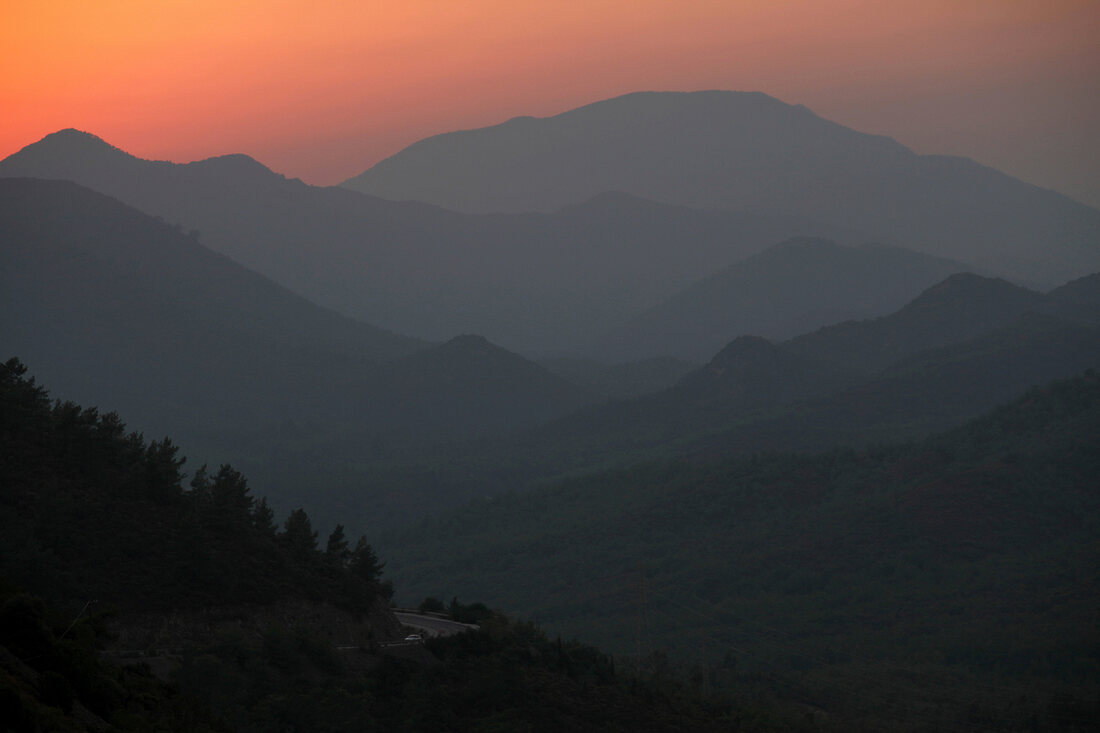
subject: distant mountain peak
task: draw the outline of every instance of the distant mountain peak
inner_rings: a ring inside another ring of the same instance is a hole
[[[939,283],[929,288],[927,292],[933,292],[939,290],[949,290],[959,288],[980,287],[987,284],[997,283],[1007,285],[1011,285],[1001,278],[995,278],[983,276],[972,272],[960,272],[949,276]]]
[[[844,251],[849,249],[828,238],[813,236],[797,236],[771,246],[764,250],[761,255],[781,253],[786,254],[797,254],[812,251]]]
[[[45,177],[75,179],[82,173],[94,177],[103,175],[108,171],[123,171],[131,175],[136,168],[162,167],[173,165],[167,162],[139,158],[107,142],[96,135],[72,128],[67,128],[48,135],[14,154],[3,161],[3,175],[10,177]],[[281,176],[247,154],[237,153],[217,156],[179,165],[180,170],[206,169],[223,176]]]
[[[1100,273],[1094,273],[1073,280],[1051,291],[1049,295],[1057,299],[1070,301],[1085,305],[1100,306]]]
[[[892,138],[853,129],[760,92],[706,90],[689,92],[641,91],[595,102],[550,116],[518,118],[488,127],[442,133],[416,142],[342,184],[348,188],[389,200],[417,200],[464,213],[555,212],[608,191],[626,192],[642,199],[701,210],[722,210],[737,215],[751,214],[799,224],[802,233],[867,237],[941,257],[965,261],[979,268],[1046,286],[1095,270],[1100,262],[1100,211],[963,158],[918,154]]]
[[[279,175],[260,162],[248,155],[240,153],[216,156],[187,164],[193,166],[204,166],[222,172],[232,174],[268,174]]]
[[[88,142],[94,142],[99,144],[108,145],[103,139],[91,133],[73,128],[67,128],[48,134],[41,141],[72,140],[76,140]]]
[[[735,104],[801,110],[812,113],[809,109],[802,105],[791,105],[762,91],[754,90],[729,90],[711,89],[707,90],[679,91],[675,90],[652,90],[631,92],[585,105],[577,109],[584,109],[598,106],[641,105],[651,108],[662,103],[672,108],[683,108],[684,104],[701,105],[727,105]]]
[[[750,335],[743,335],[734,339],[715,355],[711,362],[712,366],[727,366],[747,360],[755,360],[765,356],[769,357],[777,353],[777,348],[772,342],[762,337]]]
[[[111,145],[101,138],[91,133],[74,128],[66,128],[49,134],[42,138],[37,144],[45,143],[56,144],[75,144],[101,146],[116,150],[120,150],[116,147]]]
[[[987,277],[969,272],[960,272],[949,276],[940,282],[927,288],[902,310],[918,310],[949,303],[964,302],[972,305],[976,297],[985,300],[1009,297],[1022,297],[1040,300],[1042,295],[999,278]]]
[[[433,358],[431,354],[447,355],[448,358],[461,357],[472,357],[479,360],[484,359],[506,361],[527,362],[525,358],[488,340],[483,336],[475,334],[462,334],[452,338],[435,348],[421,352],[424,358]]]
[[[45,136],[40,140],[27,146],[4,160],[6,175],[32,175],[42,166],[57,165],[76,161],[85,164],[118,159],[139,160],[133,156],[108,143],[96,135],[73,128],[67,128]]]
[[[443,347],[447,347],[457,349],[471,349],[488,350],[486,349],[498,350],[502,348],[493,344],[482,335],[474,334],[462,334],[452,338],[443,344]]]

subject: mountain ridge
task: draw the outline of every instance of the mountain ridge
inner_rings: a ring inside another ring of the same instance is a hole
[[[388,333],[315,305],[200,244],[195,237],[105,195],[64,180],[0,178],[0,343],[52,383],[60,397],[90,404],[111,404],[126,412],[139,430],[171,435],[211,460],[231,461],[270,486],[274,500],[289,503],[304,499],[286,492],[301,490],[337,493],[349,461],[367,462],[405,451],[424,457],[435,443],[517,430],[599,399],[593,392],[573,385],[524,358],[477,337],[461,337],[439,346]],[[295,454],[316,455],[317,446],[340,453],[337,470],[312,470],[309,482],[290,474]]]
[[[1100,268],[1100,211],[963,157],[917,154],[889,138],[859,132],[760,93],[707,91],[638,93],[604,100],[544,118],[435,136],[415,143],[341,185],[390,199],[426,201],[467,212],[549,211],[614,189],[665,203],[768,214],[799,215],[831,225],[857,226],[873,239],[931,254],[967,261],[991,271],[1045,287]]]
[[[870,244],[849,247],[821,237],[797,237],[779,243],[696,282],[603,336],[597,348],[607,357],[622,360],[652,356],[662,349],[676,357],[697,361],[708,357],[738,335],[755,335],[780,341],[846,320],[884,315],[902,306],[919,293],[951,273],[973,269],[966,264],[894,247]]]
[[[567,353],[574,347],[692,281],[785,237],[821,229],[806,222],[636,202],[628,206],[609,200],[559,213],[488,216],[464,215],[419,202],[394,203],[343,188],[318,188],[282,176],[244,158],[223,158],[184,164],[140,160],[82,132],[49,136],[0,162],[0,174],[72,180],[189,231],[196,231],[204,244],[318,304],[364,321],[431,341],[445,341],[457,333],[478,332],[511,350],[532,354]],[[95,151],[91,156],[64,154],[74,144]],[[847,237],[851,232],[834,227],[825,233]]]

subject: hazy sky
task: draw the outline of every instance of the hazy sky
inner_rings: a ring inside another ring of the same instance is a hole
[[[548,115],[632,90],[759,90],[860,130],[889,135],[920,152],[959,153],[1100,207],[1100,0],[249,0],[0,0],[0,158],[62,127],[83,128],[140,157],[186,161],[232,152],[246,152],[277,171],[318,185],[340,182],[425,135],[498,123],[516,115]]]

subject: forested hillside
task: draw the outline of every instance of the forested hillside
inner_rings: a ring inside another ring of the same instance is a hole
[[[599,640],[622,653],[664,649],[684,659],[760,676],[761,685],[818,706],[855,727],[907,729],[1077,729],[1100,711],[1095,607],[1100,598],[1097,512],[1100,508],[1100,375],[1093,372],[1037,390],[960,428],[908,445],[809,454],[763,453],[711,464],[659,463],[568,481],[533,492],[485,500],[385,539],[391,569],[408,598],[464,592],[517,610],[566,633]]]
[[[244,477],[230,467],[193,469],[188,481],[177,449],[169,439],[150,441],[128,431],[116,414],[50,400],[16,358],[0,366],[0,727],[14,731],[303,731],[579,729],[617,731],[725,730],[742,718],[798,721],[797,709],[741,705],[705,698],[673,677],[639,667],[616,669],[615,659],[588,645],[551,639],[533,625],[484,611],[481,631],[399,648],[393,657],[378,645],[404,635],[385,603],[393,588],[381,581],[382,563],[365,540],[353,545],[338,525],[321,544],[306,512],[295,509],[278,528],[264,499],[255,500]]]
[[[325,602],[366,613],[384,593],[380,583],[381,566],[368,543],[350,546],[341,529],[335,530],[322,553],[307,513],[299,509],[290,514],[280,530],[265,499],[254,499],[245,477],[226,464],[215,470],[197,465],[185,481],[184,459],[170,439],[146,441],[142,435],[127,431],[119,416],[67,402],[51,403],[45,390],[25,376],[25,367],[14,358],[0,368],[0,443],[4,447],[0,473],[4,551],[0,559],[0,574],[59,606],[79,608],[88,599],[134,612],[180,610],[215,604],[261,604],[291,598]]]

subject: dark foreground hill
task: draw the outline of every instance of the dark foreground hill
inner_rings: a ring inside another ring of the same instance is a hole
[[[553,629],[600,641],[621,652],[662,648],[683,659],[718,662],[722,671],[757,675],[787,696],[807,701],[843,729],[940,730],[1086,730],[1100,710],[1095,606],[1100,600],[1099,509],[1100,377],[1094,372],[1032,392],[958,429],[907,445],[809,455],[770,453],[699,465],[680,462],[642,465],[474,504],[387,539],[389,565],[407,598],[466,591],[527,613]]]
[[[419,645],[380,648],[404,634],[385,602],[392,588],[380,581],[381,563],[365,541],[351,547],[338,525],[321,550],[307,514],[297,509],[278,530],[264,501],[255,501],[244,477],[227,465],[214,473],[197,468],[185,489],[181,458],[169,440],[149,442],[127,431],[117,415],[51,401],[14,358],[0,365],[0,724],[11,731],[306,731],[576,729],[618,731],[727,730],[738,718],[759,716],[766,706],[733,706],[705,699],[668,675],[632,673],[592,646],[550,639],[537,628],[474,606],[483,630]]]
[[[390,199],[425,201],[464,212],[549,211],[614,190],[669,204],[807,218],[829,226],[855,226],[877,241],[968,262],[1003,276],[1047,286],[1100,269],[1100,211],[1023,182],[963,158],[917,154],[890,139],[858,132],[821,118],[803,106],[787,104],[761,93],[705,91],[636,93],[598,102],[546,118],[520,117],[492,127],[437,135],[414,144],[343,184],[350,188]]]
[[[703,211],[647,201],[624,195],[606,195],[556,213],[470,217],[423,204],[390,202],[340,188],[320,188],[282,177],[242,154],[182,164],[138,159],[89,134],[64,129],[0,161],[0,175],[71,180],[197,234],[202,243],[320,305],[388,329],[442,342],[462,333],[478,333],[511,349],[534,353],[561,351],[597,336],[689,284],[772,243],[806,232],[849,239],[853,227],[825,227],[799,218]]]

